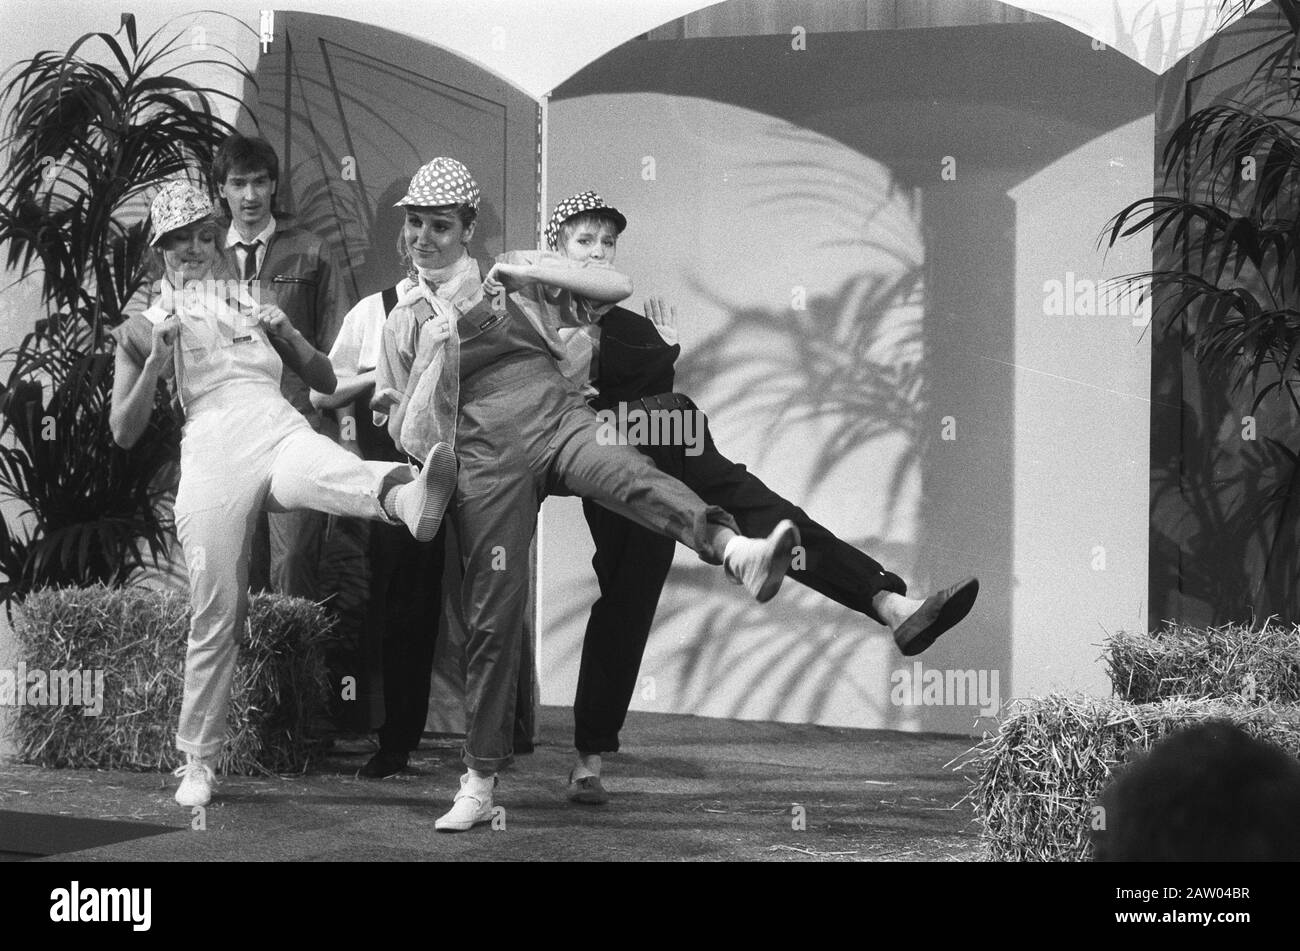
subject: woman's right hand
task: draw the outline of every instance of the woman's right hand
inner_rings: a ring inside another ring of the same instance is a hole
[[[450,336],[450,325],[448,319],[441,315],[436,315],[420,325],[417,348],[417,359],[424,361],[431,361],[438,348],[442,346]]]
[[[152,333],[151,348],[148,360],[160,367],[165,366],[170,359],[180,331],[179,319],[174,315],[166,318],[158,323],[152,325]]]

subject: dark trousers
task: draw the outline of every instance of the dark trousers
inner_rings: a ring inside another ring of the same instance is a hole
[[[618,751],[618,735],[624,723],[661,592],[673,557],[674,543],[584,499],[584,510],[596,547],[593,563],[601,590],[586,627],[574,708],[576,749],[586,754]],[[684,446],[644,446],[639,448],[664,472],[679,479],[709,504],[730,512],[746,536],[764,537],[783,519],[790,519],[798,526],[804,551],[804,568],[791,571],[790,577],[834,601],[884,624],[870,602],[881,590],[906,594],[906,583],[863,552],[841,540],[797,506],[772,491],[743,465],[730,461],[717,450],[703,413],[687,398],[676,394],[628,404],[630,408],[674,408],[699,413],[704,445],[699,455],[687,455]]]
[[[431,678],[440,613],[445,552],[445,529],[429,543],[416,542],[405,526],[374,522],[370,526],[370,595],[367,619],[370,636],[381,638],[385,720],[378,733],[381,749],[402,756],[418,747],[428,714]]]
[[[255,592],[266,591],[318,601],[321,597],[319,579],[329,515],[317,511],[304,509],[284,512],[259,513],[252,544],[250,567],[250,589]]]

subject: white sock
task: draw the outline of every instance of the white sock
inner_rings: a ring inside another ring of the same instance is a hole
[[[891,628],[897,628],[923,605],[924,599],[919,600],[888,591],[882,591],[875,597],[875,607]]]
[[[402,490],[413,483],[416,477],[412,477],[409,472],[401,473],[408,476],[402,480],[398,474],[403,470],[395,470],[386,476],[380,490],[379,500],[381,509],[393,520],[400,521],[402,517],[400,509],[400,502]]]
[[[573,770],[573,779],[578,780],[590,776],[599,777],[601,769],[601,756],[597,754],[586,754],[578,753],[577,764]]]
[[[396,509],[396,501],[397,491],[402,487],[398,485],[393,485],[384,492],[380,499],[380,504],[382,511],[392,519],[399,519],[400,515]]]
[[[723,561],[727,576],[734,584],[742,584],[746,556],[752,554],[754,539],[750,539],[744,536],[735,535],[724,546]]]

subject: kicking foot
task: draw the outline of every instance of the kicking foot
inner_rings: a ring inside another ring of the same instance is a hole
[[[186,807],[206,806],[210,802],[212,791],[217,783],[211,764],[214,758],[204,758],[191,754],[187,754],[187,762],[175,770],[173,775],[182,777],[182,781],[175,794],[175,801],[180,805]]]
[[[435,830],[448,832],[467,831],[476,825],[491,821],[493,810],[493,791],[496,781],[495,775],[489,779],[473,777],[467,773],[460,778],[460,788],[455,797],[452,809],[435,821]]]
[[[780,521],[766,539],[756,539],[737,535],[727,543],[723,560],[728,576],[745,586],[759,603],[765,603],[777,593],[793,559],[793,549],[800,544],[800,535],[796,525],[788,519]]]
[[[942,634],[965,618],[975,602],[979,589],[978,578],[968,578],[927,598],[919,608],[893,630],[895,642],[903,655],[912,656],[923,652]]]
[[[457,463],[455,453],[448,444],[440,442],[432,447],[420,472],[415,479],[393,491],[392,511],[408,528],[417,541],[428,542],[436,536],[441,525],[443,516],[455,490],[457,475]]]

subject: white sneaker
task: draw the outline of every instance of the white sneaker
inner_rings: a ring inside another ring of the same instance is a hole
[[[186,764],[176,769],[173,774],[182,777],[182,781],[175,794],[175,799],[178,804],[186,807],[205,806],[210,802],[212,790],[217,783],[210,758],[203,758],[188,753]]]
[[[493,809],[493,788],[496,783],[495,775],[490,783],[476,781],[473,791],[469,788],[470,777],[467,773],[460,778],[460,788],[455,797],[452,809],[435,821],[435,829],[439,831],[466,831],[478,824],[491,821]]]
[[[746,587],[759,603],[767,602],[778,592],[793,559],[793,550],[801,541],[797,526],[787,519],[780,521],[766,539],[759,539],[737,536],[728,543],[724,555],[724,565],[729,577]]]
[[[448,444],[440,442],[432,447],[420,472],[415,479],[397,489],[392,508],[418,542],[430,542],[437,534],[447,507],[455,490],[457,475],[457,463],[454,451]]]

